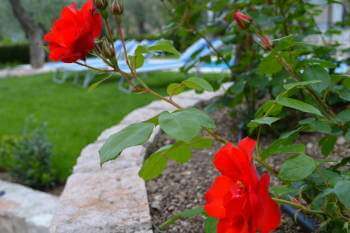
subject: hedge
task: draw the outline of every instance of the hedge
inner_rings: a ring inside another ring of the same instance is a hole
[[[7,63],[15,63],[26,64],[30,63],[30,53],[29,44],[25,43],[24,43],[19,44],[5,45],[0,45],[0,64],[2,63],[6,64]]]

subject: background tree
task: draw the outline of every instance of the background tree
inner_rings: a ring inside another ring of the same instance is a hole
[[[22,4],[20,0],[9,0],[12,10],[13,14],[18,21],[26,36],[30,43],[30,62],[33,68],[38,68],[42,67],[45,61],[45,52],[43,46],[44,46],[42,38],[44,34],[43,28],[36,22],[34,20],[25,9]]]

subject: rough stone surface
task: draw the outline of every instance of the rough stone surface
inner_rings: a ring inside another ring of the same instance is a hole
[[[99,232],[104,233],[139,232],[148,232],[151,228],[151,221],[148,208],[148,204],[144,181],[137,176],[139,170],[138,167],[134,167],[113,172],[106,171],[102,171],[94,173],[74,173],[68,180],[60,201],[62,206],[57,213],[51,228],[51,232],[60,233],[75,233],[79,232],[90,233],[95,233]]]
[[[87,146],[83,149],[71,176],[69,178],[60,199],[60,206],[54,217],[50,229],[50,233],[152,233],[151,219],[147,194],[144,181],[137,175],[140,169],[145,155],[146,148],[159,132],[159,127],[155,128],[152,135],[147,143],[143,146],[137,146],[126,149],[122,153],[117,159],[109,162],[100,167],[99,162],[99,150],[110,136],[120,131],[131,124],[148,120],[164,111],[174,111],[175,107],[164,101],[156,101],[146,106],[133,111],[124,118],[119,125],[114,126],[104,131],[98,138],[96,142]],[[182,107],[190,107],[201,101],[208,100],[212,98],[223,94],[227,85],[218,91],[210,93],[208,92],[198,95],[191,91],[183,93],[172,98]]]
[[[50,224],[54,213],[57,209],[58,205],[58,198],[52,195],[30,189],[21,185],[5,182],[0,180],[0,191],[4,191],[4,195],[0,197],[0,233],[48,233]]]

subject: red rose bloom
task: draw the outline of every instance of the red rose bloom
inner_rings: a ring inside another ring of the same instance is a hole
[[[233,18],[241,29],[245,29],[246,28],[246,24],[250,23],[252,19],[250,16],[243,13],[239,11],[238,11],[234,13]]]
[[[218,233],[268,233],[277,228],[280,224],[281,215],[279,207],[271,198],[269,194],[269,189],[270,179],[268,173],[264,173],[260,178],[253,163],[253,153],[255,146],[255,141],[249,138],[245,138],[239,142],[237,147],[229,143],[220,149],[216,154],[214,160],[215,165],[222,175],[216,178],[210,189],[207,192],[205,196],[206,201],[205,210],[209,216],[219,219],[217,230]]]
[[[55,22],[50,32],[45,35],[44,39],[48,44],[50,52],[49,57],[51,60],[58,61],[62,61],[66,63],[71,63],[80,59],[84,59],[87,55],[94,47],[95,39],[101,35],[102,31],[102,18],[95,8],[92,0],[88,0],[79,11],[75,3],[63,8],[60,18]]]

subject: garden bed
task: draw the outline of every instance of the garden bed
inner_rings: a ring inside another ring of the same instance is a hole
[[[212,164],[212,157],[219,147],[219,144],[215,144],[213,148],[194,152],[191,161],[184,165],[180,165],[170,160],[167,168],[161,177],[146,183],[154,231],[157,232],[157,227],[167,219],[177,212],[203,205],[204,203],[204,195],[207,190],[218,173]],[[217,125],[217,129],[220,134],[225,136],[235,143],[237,142],[239,119],[230,117],[230,109],[223,108],[211,114]],[[197,232],[203,232],[203,219],[199,217],[193,219],[184,221],[180,221],[170,227],[166,232],[182,233]],[[301,137],[302,142],[307,142],[307,150],[310,155],[320,156],[320,152],[316,149],[318,140],[321,135],[306,134]],[[283,216],[282,225],[277,232],[282,233],[296,233],[303,232],[299,226],[294,223],[293,219],[287,216]],[[149,155],[163,146],[174,142],[164,134],[160,134],[150,147],[148,153]],[[340,156],[344,155],[350,151],[350,145],[344,144],[344,140],[338,140],[338,145],[333,152]],[[275,167],[278,168],[283,160],[281,156],[275,156],[268,161]],[[263,145],[269,143],[272,139],[264,138]],[[278,182],[273,179],[272,182]]]

